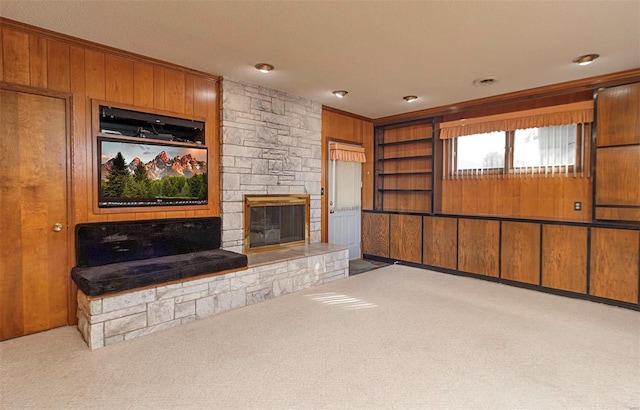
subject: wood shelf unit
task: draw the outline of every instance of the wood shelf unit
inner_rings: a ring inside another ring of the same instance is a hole
[[[433,126],[431,122],[424,122],[420,124],[408,124],[396,126],[382,127],[375,130],[375,209],[388,211],[432,213],[433,208],[433,171],[434,151]]]

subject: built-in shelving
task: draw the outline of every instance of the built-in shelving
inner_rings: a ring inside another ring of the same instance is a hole
[[[409,212],[423,212],[430,213],[433,208],[433,145],[433,128],[431,122],[401,126],[382,127],[375,130],[376,171],[375,208],[379,210]]]

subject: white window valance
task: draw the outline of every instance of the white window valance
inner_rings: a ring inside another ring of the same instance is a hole
[[[583,123],[589,123],[593,121],[593,101],[583,101],[585,102],[574,103],[541,108],[495,115],[444,122],[439,125],[440,131],[440,139],[449,139],[462,136],[502,131],[512,131],[520,129]]]

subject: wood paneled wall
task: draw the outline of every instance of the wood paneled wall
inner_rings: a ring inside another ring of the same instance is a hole
[[[3,19],[1,32],[2,58],[0,62],[0,79],[6,83],[64,92],[72,95],[72,190],[71,205],[73,209],[72,226],[78,223],[117,220],[219,215],[220,209],[219,194],[219,108],[218,103],[219,85],[216,77],[51,32]],[[115,105],[124,104],[138,110],[166,114],[178,117],[183,116],[203,118],[206,130],[205,141],[209,149],[209,206],[192,208],[147,208],[112,210],[102,213],[94,208],[97,200],[93,169],[98,163],[95,150],[95,137],[92,131],[92,120],[98,113],[92,113],[91,100],[101,100]]]
[[[417,263],[431,269],[475,275],[503,283],[516,284],[544,291],[572,295],[607,302],[614,301],[639,311],[640,261],[640,227],[633,224],[618,226],[614,224],[543,221],[511,220],[492,217],[441,216],[388,213],[381,211],[364,211],[363,219],[363,254],[393,261]],[[420,238],[420,219],[422,223],[422,238]]]
[[[587,221],[591,220],[592,179],[571,176],[540,177],[522,176],[505,178],[459,179],[448,179],[442,181],[442,213],[477,215],[491,215],[509,217],[552,219],[572,221]],[[574,211],[574,202],[581,202],[581,211]]]
[[[640,221],[640,83],[636,83],[604,89],[598,92],[597,103],[597,139],[596,162],[596,219],[609,220]]]
[[[220,150],[219,139],[219,81],[217,77],[178,66],[8,20],[0,17],[0,81],[10,85],[29,87],[34,93],[51,91],[60,92],[71,96],[70,152],[71,190],[68,203],[71,209],[68,227],[71,236],[76,223],[140,219],[209,216],[220,214],[219,167]],[[205,122],[205,143],[208,147],[209,181],[209,205],[189,207],[131,208],[103,210],[97,209],[97,177],[94,169],[98,162],[92,123],[98,115],[91,110],[94,99],[133,109],[178,117],[197,118]],[[75,285],[69,278],[69,323],[75,323]],[[69,246],[69,271],[75,259],[75,246]]]
[[[329,142],[343,142],[361,146],[365,148],[366,162],[362,166],[362,209],[369,210],[373,209],[374,153],[373,126],[372,121],[361,117],[327,107],[323,107],[322,114],[322,152],[321,156],[322,162],[322,186],[325,193],[322,198],[321,205],[322,220],[321,235],[323,243],[328,241],[328,169],[329,163],[328,146]]]

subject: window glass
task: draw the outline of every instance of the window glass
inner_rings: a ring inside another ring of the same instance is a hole
[[[492,132],[490,133],[476,134],[457,138],[457,170],[476,169],[487,169],[504,168],[505,160],[505,132]]]
[[[575,165],[576,153],[576,144],[577,124],[570,124],[568,125],[543,127],[520,130],[515,130],[514,143],[513,168],[525,167],[556,166]]]

